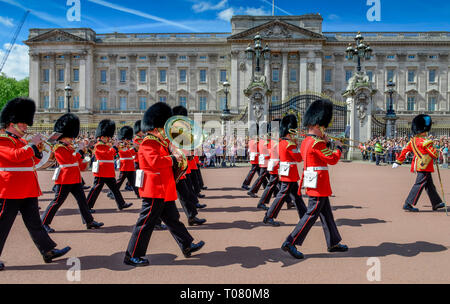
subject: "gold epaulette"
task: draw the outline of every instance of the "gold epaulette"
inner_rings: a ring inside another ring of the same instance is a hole
[[[143,139],[141,144],[145,144],[143,143],[148,140],[152,140],[156,141],[165,147],[167,147],[168,144],[167,143],[162,141],[161,139],[156,136],[149,134]]]
[[[430,145],[431,144],[433,144],[433,140],[429,139],[425,140],[424,140],[422,144],[424,148],[425,147],[426,147]]]
[[[53,146],[53,152],[55,152],[58,148],[62,147],[66,147],[62,144],[57,144]]]
[[[0,138],[3,138],[8,139],[12,142],[14,143],[12,144],[16,144],[16,143],[13,138],[11,138],[8,134],[2,133],[1,135],[0,133]]]
[[[293,145],[296,146],[298,145],[294,142],[295,141],[289,140],[287,138],[286,142],[287,140],[288,144],[286,148],[288,148]]]
[[[313,147],[317,144],[321,142],[326,143],[324,140],[316,137],[314,137],[314,142],[312,146]]]

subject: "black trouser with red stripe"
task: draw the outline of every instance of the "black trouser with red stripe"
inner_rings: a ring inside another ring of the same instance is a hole
[[[199,182],[197,177],[196,170],[191,170],[191,173],[185,175],[188,180],[189,178],[191,185],[192,183],[192,188],[195,195],[196,195],[200,194],[201,190]]]
[[[137,197],[140,198],[139,191],[137,187],[135,185],[136,176],[136,172],[134,171],[120,171],[119,177],[117,181],[117,187],[119,190],[120,192],[120,189],[125,179],[127,179],[129,184],[130,184],[134,191]]]
[[[158,221],[160,217],[165,224],[166,224],[170,232],[182,250],[190,246],[193,240],[183,223],[179,221],[180,216],[174,201],[168,202],[164,202],[164,199],[160,199],[144,198],[141,211],[138,219],[131,236],[126,253],[127,256],[134,257],[142,257],[146,255],[148,245],[155,225]]]
[[[326,240],[328,248],[336,245],[340,243],[341,237],[338,231],[332,212],[329,197],[309,197],[308,208],[291,234],[287,237],[286,241],[293,245],[302,245],[302,244],[311,228],[314,224],[319,216],[320,217]]]
[[[20,211],[24,223],[33,241],[42,255],[50,251],[56,247],[56,245],[43,227],[40,217],[38,206],[38,201],[37,196],[33,198],[17,199],[0,199],[0,256],[1,254],[5,243],[18,213]]]
[[[249,172],[242,185],[243,186],[249,186],[255,174],[256,173],[260,174],[259,169],[259,165],[257,164],[252,164]]]
[[[424,188],[427,192],[429,198],[433,207],[443,202],[442,201],[439,195],[436,190],[435,186],[432,179],[432,172],[417,172],[417,177],[415,182],[407,198],[405,203],[415,206],[417,203]]]
[[[302,197],[298,195],[298,182],[281,182],[280,189],[274,201],[266,213],[267,218],[276,218],[284,203],[289,195],[295,204],[300,218],[305,214],[307,210],[306,206],[303,201]]]
[[[268,204],[273,194],[276,196],[278,192],[278,190],[279,178],[277,174],[268,174],[270,175],[268,184],[267,185],[264,190],[263,194],[259,200],[259,204]]]
[[[204,183],[201,172],[200,168],[199,166],[197,170],[195,170],[195,172],[197,175],[197,176],[199,183],[200,189],[203,189],[204,187]]]
[[[93,209],[96,201],[105,183],[113,194],[117,205],[119,209],[122,209],[125,204],[123,197],[117,186],[116,178],[112,177],[110,178],[102,177],[95,177],[93,185],[87,197],[88,205],[90,209]]]
[[[185,213],[188,218],[188,219],[193,218],[198,214],[197,208],[196,207],[196,203],[198,203],[198,199],[193,192],[192,192],[187,183],[187,179],[181,179],[176,183],[176,188],[178,196],[178,200],[179,200]]]
[[[44,225],[50,225],[55,215],[59,209],[65,201],[71,192],[77,202],[81,216],[82,216],[83,223],[87,224],[92,223],[94,219],[89,211],[89,207],[86,198],[85,194],[82,188],[82,183],[76,184],[56,184],[55,197],[48,206],[46,210],[43,214],[41,218]]]
[[[269,173],[267,170],[267,167],[260,167],[259,176],[249,191],[255,194],[258,192],[261,186],[262,184],[264,188],[266,187],[268,183]]]

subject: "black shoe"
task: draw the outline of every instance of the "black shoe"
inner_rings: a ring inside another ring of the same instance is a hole
[[[132,258],[127,256],[124,259],[124,264],[130,265],[135,267],[139,267],[148,266],[149,264],[149,260],[144,258],[136,257]]]
[[[263,220],[264,225],[265,224],[268,224],[273,226],[276,227],[280,226],[280,223],[275,221],[271,218],[268,218],[266,215]]]
[[[303,259],[304,257],[304,256],[301,252],[297,250],[295,246],[287,242],[284,242],[281,248],[283,251],[287,251],[290,255],[297,259]]]
[[[197,203],[196,206],[196,208],[201,209],[206,207],[208,205],[204,204]]]
[[[89,212],[92,214],[96,212],[94,209],[89,209]]]
[[[54,229],[47,225],[43,225],[43,226],[47,233],[54,233],[55,231]]]
[[[403,208],[405,211],[414,212],[419,212],[419,209],[415,208],[409,204],[405,204],[403,207]]]
[[[287,203],[287,208],[288,210],[294,208],[295,208],[295,204],[291,202],[292,203]]]
[[[91,186],[83,186],[82,188],[83,190],[87,190],[91,188]]]
[[[252,197],[255,198],[259,197],[258,196],[252,192],[250,191],[248,191],[247,194]]]
[[[103,226],[105,224],[101,222],[99,222],[94,221],[86,225],[87,229],[97,229]]]
[[[183,248],[183,253],[186,258],[190,257],[192,253],[197,251],[201,249],[205,244],[205,242],[204,241],[200,241],[200,242],[196,244],[192,243],[191,244],[190,246],[184,249]]]
[[[328,252],[344,252],[348,251],[348,247],[346,245],[338,244],[336,245],[335,245],[330,248],[328,248]]]
[[[205,186],[200,189],[204,190],[207,190],[209,188]]]
[[[45,263],[51,263],[53,259],[60,257],[64,255],[72,249],[70,247],[66,247],[62,249],[54,249],[46,253],[43,257]]]
[[[156,230],[166,230],[167,228],[167,226],[161,223],[162,224],[156,224],[154,228]]]
[[[123,203],[125,204],[118,209],[121,210],[126,209],[132,206],[134,204],[132,203]]]
[[[437,205],[432,207],[432,210],[435,211],[442,208],[445,208],[445,203],[443,202]]]
[[[0,262],[0,271],[4,270],[5,266],[4,263]]]
[[[245,190],[250,190],[250,188],[248,186],[244,185],[242,185],[241,188]]]
[[[125,187],[126,192],[127,191],[133,191],[135,190],[131,187],[133,186],[127,185]]]
[[[201,193],[197,194],[197,197],[199,198],[203,198],[206,196],[203,194],[199,194]]]
[[[196,217],[195,217],[188,219],[188,222],[189,226],[200,225],[204,224],[206,221],[206,219],[200,219]]]
[[[257,207],[259,209],[268,210],[269,208],[263,204],[258,204]]]
[[[115,198],[114,194],[112,192],[108,192],[107,195],[107,197],[114,200]]]

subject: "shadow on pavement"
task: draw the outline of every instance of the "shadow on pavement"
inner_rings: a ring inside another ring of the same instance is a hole
[[[98,229],[94,229],[72,230],[59,230],[53,226],[51,227],[55,229],[55,232],[51,233],[50,235],[54,234],[63,233],[113,233],[132,232],[135,225],[126,226],[124,225],[120,225],[118,226],[104,226]]]
[[[270,263],[282,263],[282,267],[288,267],[300,263],[309,259],[328,258],[356,258],[382,257],[390,255],[396,255],[404,257],[413,257],[426,252],[439,252],[447,250],[447,246],[421,241],[416,242],[404,244],[390,243],[383,243],[377,246],[365,246],[350,248],[348,252],[340,253],[332,253],[306,254],[304,260],[299,260],[295,259],[279,248],[267,249],[263,250],[257,246],[241,247],[235,246],[226,248],[225,251],[218,251],[207,253],[198,253],[187,259],[183,257],[181,253],[177,255],[167,253],[159,254],[148,254],[150,263],[149,270],[152,266],[178,266],[180,265],[191,266],[223,267],[237,264],[244,268],[255,268]],[[125,271],[134,269],[134,267],[128,266],[123,264],[124,252],[120,252],[107,256],[85,256],[79,258],[81,263],[82,270],[108,269],[115,271]],[[69,270],[71,266],[66,265],[67,259],[58,260],[51,264],[46,264],[22,266],[10,266],[6,265],[6,270],[17,270],[21,271],[36,270]]]
[[[261,212],[263,216],[264,214],[264,210],[256,208],[256,204],[255,202],[254,206],[244,207],[237,206],[227,207],[207,207],[203,209],[199,209],[199,212],[203,213],[204,212]]]
[[[92,214],[94,218],[96,214],[118,213],[139,213],[140,209],[133,208],[135,204],[133,204],[132,208],[125,209],[120,211],[117,208],[99,209],[94,208],[95,211],[96,212]],[[61,216],[66,216],[79,215],[80,213],[79,209],[61,209],[56,213],[56,217]],[[42,209],[41,209],[43,213],[46,210]]]
[[[250,222],[242,220],[240,221],[236,221],[229,223],[214,223],[208,224],[208,222],[207,221],[204,225],[196,226],[187,226],[188,230],[217,230],[234,228],[238,229],[249,230],[259,227],[267,227],[276,229],[278,227],[274,227],[270,225],[264,224],[261,218],[261,221],[257,222]],[[284,227],[290,226],[294,227],[296,225],[294,224],[286,224],[280,221],[281,227],[286,226]]]
[[[209,188],[203,191],[240,191],[244,192],[245,191],[249,191],[241,188],[233,187],[225,187],[223,188]]]
[[[204,198],[205,200],[214,199],[240,199],[253,198],[249,196],[248,195],[244,196],[238,196],[228,195],[224,195],[222,196],[207,196]]]
[[[386,221],[374,218],[366,218],[364,219],[336,219],[336,221],[335,221],[337,226],[344,226],[361,227],[362,225],[369,224],[374,224],[387,223]],[[321,224],[319,221],[314,224],[314,226],[321,226]]]
[[[348,209],[362,209],[364,208],[360,206],[348,205],[344,205],[340,206],[332,206],[332,210],[335,211],[333,210]]]

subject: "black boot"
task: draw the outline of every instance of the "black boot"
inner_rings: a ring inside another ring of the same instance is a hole
[[[149,260],[144,258],[136,257],[132,258],[128,256],[125,256],[124,260],[124,264],[130,265],[135,267],[139,267],[148,266],[149,264]]]
[[[284,242],[281,248],[283,251],[287,251],[290,255],[297,259],[303,259],[304,257],[304,256],[301,252],[297,250],[295,246],[287,242]]]
[[[204,241],[200,241],[200,242],[196,244],[192,243],[191,244],[190,246],[184,249],[183,248],[183,253],[186,258],[190,257],[192,253],[197,251],[201,249],[205,244],[205,242]]]
[[[328,247],[328,252],[344,252],[348,251],[348,247],[346,245],[338,244],[333,246],[329,248]]]
[[[266,215],[263,220],[264,225],[265,224],[268,224],[276,227],[280,226],[280,223],[275,221],[271,218],[268,218]]]
[[[72,249],[70,247],[66,247],[62,249],[54,249],[50,251],[43,255],[44,262],[47,263],[51,263],[53,259],[60,257],[64,255]]]
[[[188,221],[189,226],[200,225],[204,224],[206,221],[206,219],[200,219],[196,217],[192,217],[194,218],[189,218]]]
[[[94,221],[86,225],[87,229],[97,229],[103,226],[105,224],[101,222],[99,222]]]

